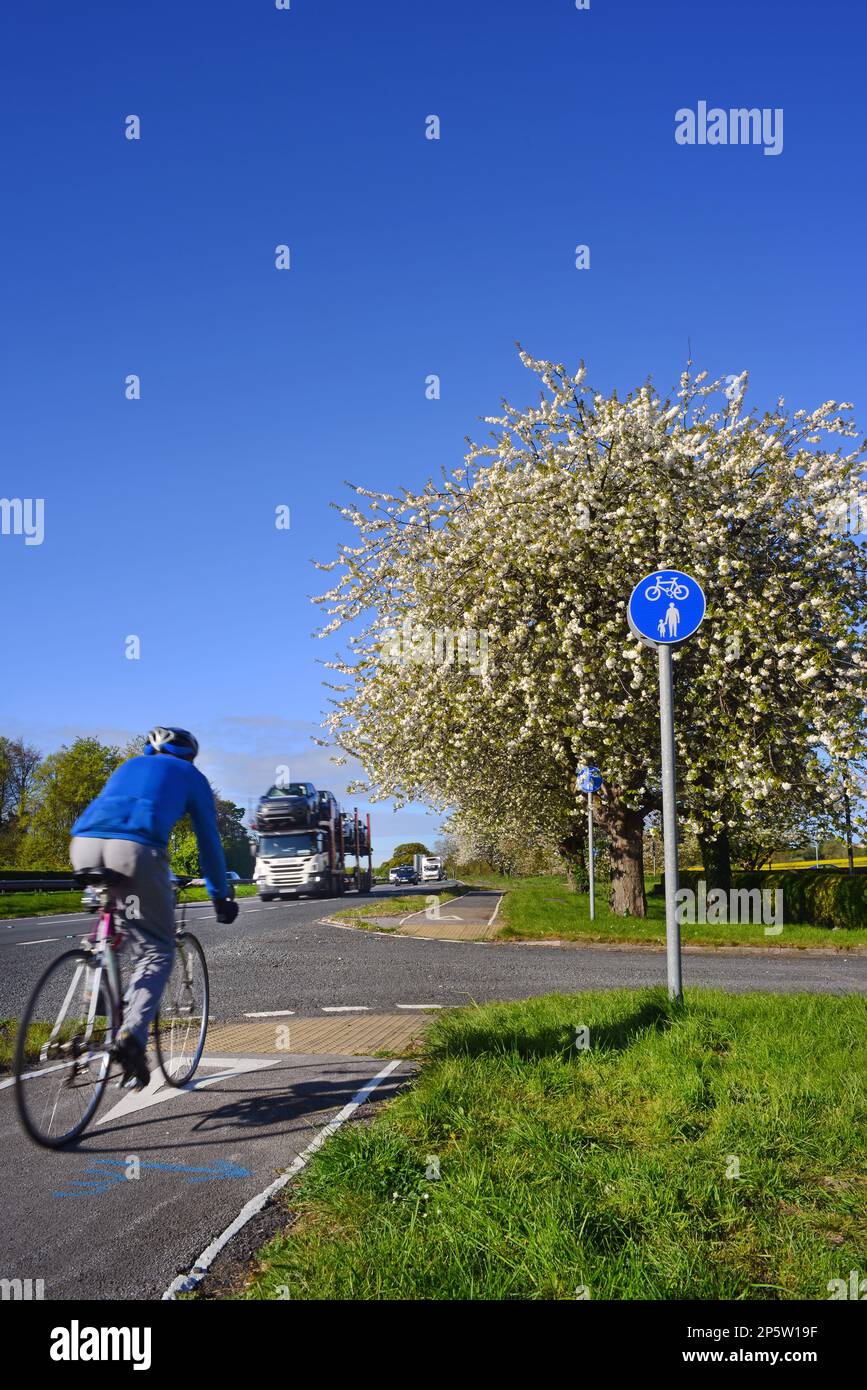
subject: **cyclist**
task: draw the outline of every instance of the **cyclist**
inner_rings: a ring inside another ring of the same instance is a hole
[[[147,1033],[171,971],[175,939],[174,896],[170,878],[167,847],[170,830],[185,813],[189,813],[196,833],[205,880],[219,923],[232,923],[239,909],[230,894],[212,790],[205,776],[192,764],[198,752],[198,741],[185,729],[157,726],[149,732],[143,754],[124,761],[73,825],[70,855],[75,870],[104,866],[126,879],[119,897],[133,901],[128,930],[132,948],[133,967],[125,998],[124,1019],[113,1050],[123,1069],[122,1085],[145,1086],[149,1079],[146,1051]]]

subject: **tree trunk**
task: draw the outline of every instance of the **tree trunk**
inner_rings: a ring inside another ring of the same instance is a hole
[[[699,837],[704,875],[708,892],[714,889],[721,889],[728,894],[731,890],[732,882],[732,874],[729,831],[724,826],[719,832],[714,829],[700,832]]]
[[[854,875],[854,857],[850,799],[848,795],[844,793],[843,799],[845,811],[845,833],[847,857],[848,871],[849,875]]]
[[[644,883],[643,848],[644,812],[628,809],[614,796],[610,796],[600,807],[599,820],[607,831],[611,874],[610,881],[610,908],[616,915],[643,918],[648,915]]]
[[[560,852],[564,860],[566,869],[567,887],[570,892],[586,892],[589,888],[589,877],[586,859],[584,835],[572,833],[563,838],[559,844]]]

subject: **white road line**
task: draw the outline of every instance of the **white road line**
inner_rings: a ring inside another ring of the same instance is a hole
[[[20,942],[16,943],[20,946],[28,946],[38,944],[45,944],[58,941],[61,938],[44,938],[42,939],[37,939],[29,941]]]
[[[440,1004],[429,1004],[397,1004],[397,1009],[412,1010],[442,1009],[444,1006]]]
[[[31,1079],[43,1076],[51,1072],[62,1070],[71,1064],[65,1062],[49,1067],[21,1074],[21,1080]],[[14,1077],[0,1082],[0,1091],[15,1085],[16,1078]]]
[[[334,1119],[324,1126],[284,1173],[244,1206],[232,1223],[204,1250],[187,1275],[176,1278],[162,1295],[162,1300],[174,1300],[179,1293],[192,1291],[203,1281],[216,1257],[233,1236],[264,1208],[273,1195],[289,1183],[306,1165],[309,1159],[345,1122],[370,1096],[373,1092],[400,1064],[400,1059],[394,1059],[362,1087]]]
[[[503,900],[502,894],[499,899],[492,915],[487,925],[489,926],[493,924],[493,923],[496,918]]]
[[[250,1012],[245,1013],[243,1017],[250,1018],[264,1018],[286,1016],[294,1016],[295,1011],[289,1010],[271,1010],[273,1011]]]
[[[349,1012],[370,1011],[370,1006],[323,1006],[322,1012]]]
[[[66,924],[70,922],[85,923],[91,919],[92,914],[71,913],[59,915],[42,915],[35,917],[25,917],[5,919],[0,919],[0,923],[10,928],[16,926],[25,926],[29,923],[38,923],[44,925]]]

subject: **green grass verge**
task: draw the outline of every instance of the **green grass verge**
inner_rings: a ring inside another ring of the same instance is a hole
[[[541,877],[519,878],[486,877],[479,885],[503,890],[507,893],[503,905],[500,938],[533,940],[550,938],[604,942],[665,944],[665,907],[663,898],[647,896],[648,917],[644,919],[614,916],[607,905],[607,887],[602,885],[596,896],[596,919],[591,923],[589,915],[589,895],[568,892],[564,875],[552,875]],[[784,922],[781,934],[767,936],[763,924],[682,924],[681,932],[682,943],[723,946],[748,945],[766,947],[828,947],[845,951],[856,946],[867,947],[867,927],[839,930]]]
[[[864,1174],[867,1055],[867,1002],[858,997],[731,995],[716,991],[688,991],[685,1011],[670,1005],[661,990],[620,990],[455,1011],[439,1017],[428,1037],[428,1053],[414,1086],[382,1109],[372,1123],[343,1129],[315,1156],[297,1188],[286,1198],[299,1220],[260,1251],[255,1272],[238,1297],[312,1299],[573,1299],[581,1285],[592,1299],[828,1299],[827,1282],[863,1265],[867,1226],[867,1179]],[[589,1051],[574,1046],[578,1025],[589,1028]],[[432,1156],[440,1165],[438,1182],[425,1177]]]
[[[345,907],[341,905],[334,914],[342,921],[350,921],[355,925],[368,929],[379,929],[376,921],[371,918],[390,917],[400,918],[418,912],[424,912],[427,895],[416,894],[385,898],[360,906]],[[446,902],[462,895],[463,889],[443,889],[429,895],[437,897],[442,902]]]
[[[11,1071],[18,1029],[18,1020],[10,1019],[0,1019],[0,1073]],[[32,1023],[27,1043],[26,1056],[28,1061],[35,1061],[38,1056],[40,1047],[50,1034],[51,1023]]]
[[[11,1072],[19,1024],[17,1019],[0,1019],[0,1073]],[[39,1022],[31,1023],[25,1048],[25,1058],[27,1062],[34,1063],[38,1060],[40,1049],[51,1033],[52,1022]],[[105,1025],[106,1019],[97,1016],[98,1025]]]
[[[81,912],[81,890],[68,891],[0,894],[0,918],[28,917]],[[190,888],[184,891],[183,901],[205,901],[209,895],[204,888]],[[236,886],[236,898],[255,896],[257,890],[254,885],[242,884]]]
[[[0,894],[0,919],[5,918],[38,916],[60,914],[81,911],[81,899],[82,895],[80,890],[55,892],[29,892]]]

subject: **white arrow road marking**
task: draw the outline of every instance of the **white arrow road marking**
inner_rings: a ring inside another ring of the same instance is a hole
[[[280,1059],[203,1057],[200,1066],[217,1067],[223,1068],[214,1075],[194,1080],[180,1088],[166,1085],[161,1071],[155,1071],[147,1087],[139,1091],[130,1091],[105,1115],[97,1121],[97,1125],[103,1125],[112,1120],[122,1118],[154,1105],[176,1098],[187,1092],[194,1092],[229,1077],[273,1067],[279,1065]]]

